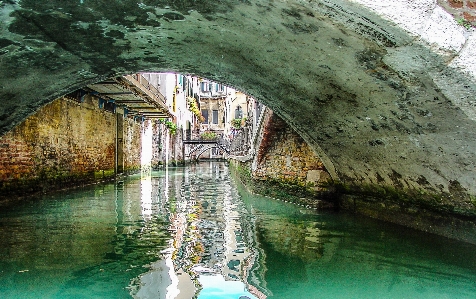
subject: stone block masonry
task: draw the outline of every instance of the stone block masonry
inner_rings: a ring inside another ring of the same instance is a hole
[[[99,108],[97,99],[87,95],[82,103],[62,98],[56,100],[40,109],[22,123],[0,138],[0,199],[4,199],[42,191],[70,187],[75,184],[111,177],[115,175],[116,137],[116,114]],[[126,119],[124,127],[124,135],[126,139],[125,162],[125,169],[135,169],[140,167],[140,123],[135,122],[131,119]]]
[[[124,121],[124,125],[123,129],[124,133],[124,152],[123,156],[124,162],[124,172],[132,172],[141,169],[141,156],[142,134],[142,127],[140,122],[138,122],[132,118],[125,118]]]
[[[321,160],[314,153],[301,136],[300,136],[279,117],[275,113],[269,112],[265,119],[263,137],[257,155],[257,167],[253,174],[255,178],[259,179],[276,180],[296,184],[302,186],[312,186],[318,189],[318,183],[327,181],[330,177],[327,173]]]
[[[335,202],[321,185],[331,179],[322,162],[303,139],[284,121],[270,110],[268,110],[263,121],[263,132],[252,168],[250,161],[241,163],[237,160],[230,161],[232,168],[249,189],[253,192],[290,201],[299,204],[317,208],[335,208]]]

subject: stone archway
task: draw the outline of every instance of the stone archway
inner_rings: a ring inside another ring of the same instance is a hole
[[[159,0],[133,1],[59,1],[11,0],[0,2],[2,28],[0,42],[0,134],[4,133],[46,103],[73,90],[108,77],[142,71],[173,71],[198,75],[231,85],[250,94],[270,107],[296,130],[311,146],[335,180],[366,189],[375,185],[410,191],[409,196],[422,193],[425,204],[437,206],[439,210],[475,218],[476,169],[476,142],[474,98],[475,90],[475,33],[460,26],[433,0],[371,1],[367,0],[273,1],[268,0],[176,1]]]

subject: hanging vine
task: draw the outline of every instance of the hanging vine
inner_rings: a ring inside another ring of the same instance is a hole
[[[196,99],[192,97],[187,97],[188,108],[197,118],[200,122],[202,122],[204,121],[204,117],[202,116],[197,104]]]
[[[175,135],[177,130],[177,125],[171,121],[170,121],[166,119],[159,119],[159,122],[165,125],[169,131],[169,132],[171,135]]]

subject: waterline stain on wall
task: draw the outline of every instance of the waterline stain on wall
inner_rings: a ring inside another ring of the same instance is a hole
[[[69,187],[75,184],[113,177],[115,173],[116,125],[116,114],[99,108],[97,99],[87,95],[82,103],[64,98],[58,99],[40,109],[11,131],[0,138],[0,198]],[[135,146],[137,141],[140,145],[140,124],[128,119],[124,127],[125,135],[132,145],[126,148],[125,169],[135,169],[141,163],[135,158],[140,156],[140,146]]]

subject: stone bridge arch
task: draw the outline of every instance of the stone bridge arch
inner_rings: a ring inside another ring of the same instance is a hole
[[[383,186],[425,195],[425,204],[468,217],[475,217],[476,174],[475,86],[476,70],[476,40],[474,30],[462,27],[434,0],[413,1],[361,0],[297,0],[281,1],[261,0],[181,1],[153,0],[95,1],[89,0],[67,1],[7,0],[0,2],[1,27],[0,48],[0,135],[7,131],[41,106],[73,90],[109,77],[143,71],[172,71],[202,76],[231,85],[248,93],[265,103],[287,122],[311,145],[335,180],[367,190],[369,186]]]
[[[205,141],[196,140],[198,141],[192,143],[185,141],[184,144],[185,147],[189,147],[188,150],[185,150],[187,158],[191,159],[193,157],[199,159],[203,153],[204,153],[215,148],[221,152],[228,154],[230,153],[230,149],[218,140],[216,142],[210,141]]]

